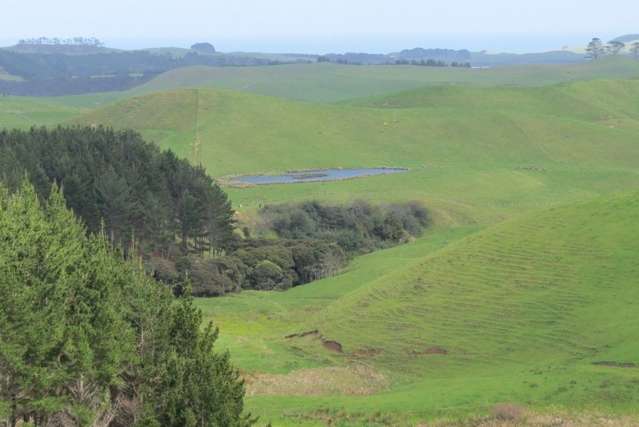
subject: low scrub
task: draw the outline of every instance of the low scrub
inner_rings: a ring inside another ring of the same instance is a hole
[[[418,203],[394,204],[380,206],[361,201],[342,206],[326,205],[314,201],[293,205],[285,204],[264,207],[261,212],[263,226],[274,231],[279,237],[289,239],[314,239],[335,242],[347,252],[353,254],[370,252],[374,250],[393,246],[407,241],[422,234],[430,221],[428,213],[424,207]]]

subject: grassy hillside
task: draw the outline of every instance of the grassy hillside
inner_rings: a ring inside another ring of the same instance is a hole
[[[274,73],[261,81],[256,69],[216,69],[216,84],[258,82],[244,92],[213,88],[182,89],[115,100],[109,96],[73,97],[51,100],[0,98],[0,120],[14,126],[62,121],[137,129],[150,139],[207,168],[216,177],[327,167],[408,166],[408,173],[321,184],[301,184],[228,189],[236,207],[246,216],[267,203],[315,199],[338,201],[365,199],[377,202],[422,200],[435,215],[435,227],[424,237],[408,245],[358,258],[344,274],[284,293],[248,292],[233,297],[198,301],[207,315],[222,327],[221,345],[228,348],[250,382],[249,408],[278,425],[415,425],[427,419],[485,415],[496,402],[514,402],[540,412],[599,410],[607,414],[636,414],[639,395],[636,301],[639,195],[612,196],[616,191],[639,191],[639,80],[587,80],[603,75],[637,75],[636,63],[619,60],[567,67],[523,67],[516,86],[489,86],[503,81],[502,70],[441,70],[405,67],[343,67],[327,65],[268,67],[258,71]],[[476,85],[427,85],[418,79],[429,73],[452,71],[492,76]],[[316,100],[351,100],[329,104],[291,100],[282,97]],[[176,85],[189,86],[207,81],[188,78]],[[278,94],[280,98],[254,94],[249,91]],[[87,107],[105,102],[109,105],[88,111]],[[547,82],[578,80],[549,86]],[[411,89],[388,95],[387,90]],[[344,353],[334,351],[339,342]]]
[[[41,100],[29,98],[11,97],[0,97],[0,129],[5,128],[27,128],[36,125],[52,125],[64,122],[85,112],[84,110],[76,107],[62,105],[45,100]]]
[[[137,128],[164,146],[205,165],[214,176],[333,166],[407,166],[410,173],[340,182],[228,189],[238,209],[248,213],[265,203],[315,198],[329,200],[422,200],[434,211],[437,227],[413,244],[358,258],[345,274],[283,293],[250,293],[198,303],[222,328],[222,345],[228,348],[250,382],[249,408],[278,425],[322,425],[330,421],[339,425],[414,425],[429,418],[450,418],[486,414],[497,402],[514,402],[540,412],[600,410],[608,414],[632,413],[639,401],[636,336],[636,268],[638,195],[611,197],[583,202],[614,191],[638,189],[639,80],[575,82],[545,87],[435,87],[333,105],[315,104],[216,89],[191,89],[133,98],[82,117],[82,122]],[[340,343],[345,353],[332,351],[330,340]]]
[[[639,131],[639,80],[581,82],[541,88],[504,88],[438,87],[359,102],[355,105],[321,105],[212,89],[176,91],[129,99],[83,116],[80,122],[138,129],[147,137],[206,167],[213,176],[220,177],[237,174],[279,172],[294,169],[333,167],[398,166],[410,168],[410,173],[323,184],[302,184],[229,190],[238,208],[249,210],[265,203],[313,198],[332,200],[360,198],[374,200],[423,200],[449,220],[486,223],[532,208],[589,197],[620,188],[636,188],[638,183],[636,166],[639,156],[636,136]]]
[[[638,320],[636,314],[639,237],[639,198],[638,194],[607,198],[546,210],[476,232],[471,229],[436,231],[416,243],[360,258],[346,274],[284,293],[245,293],[234,297],[200,301],[200,305],[222,328],[224,342],[250,379],[249,408],[278,425],[323,425],[329,418],[339,425],[414,424],[433,418],[453,418],[486,413],[497,402],[514,402],[541,412],[569,410],[599,410],[614,414],[632,413],[639,402]],[[319,336],[341,343],[344,353],[335,353],[324,347]],[[286,339],[286,335],[315,330],[319,333]],[[339,386],[329,387],[322,378],[332,378]]]
[[[639,78],[639,62],[626,58],[608,58],[594,63],[562,65],[535,65],[500,67],[489,69],[463,69],[407,66],[354,66],[330,64],[303,64],[261,67],[187,67],[165,73],[141,87],[134,89],[133,93],[147,93],[185,88],[208,87],[222,88],[308,101],[331,102],[391,93],[419,88],[428,85],[459,84],[538,86],[578,80],[588,80],[600,78]]]

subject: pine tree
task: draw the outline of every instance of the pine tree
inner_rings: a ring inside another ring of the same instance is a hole
[[[170,290],[155,283],[133,264],[115,256],[105,235],[87,235],[84,227],[67,207],[61,191],[54,184],[48,201],[41,202],[34,187],[26,182],[13,194],[0,185],[0,347],[0,422],[14,427],[20,419],[40,426],[51,422],[57,425],[153,425],[244,426],[253,421],[242,415],[244,388],[237,372],[231,367],[228,356],[213,353],[213,345],[218,333],[210,326],[201,332],[202,318],[189,296],[175,305]]]

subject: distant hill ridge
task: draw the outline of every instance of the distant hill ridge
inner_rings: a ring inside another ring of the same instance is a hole
[[[639,41],[639,34],[628,34],[616,38],[612,41],[616,41],[620,42],[625,43],[636,41]]]

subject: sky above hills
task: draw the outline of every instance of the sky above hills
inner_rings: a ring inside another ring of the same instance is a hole
[[[620,0],[605,2],[589,0],[485,0],[481,2],[470,0],[431,1],[427,0],[327,0],[306,2],[297,0],[241,0],[237,1],[205,0],[166,1],[162,0],[111,0],[107,2],[93,2],[69,0],[26,2],[22,0],[2,0],[2,24],[0,28],[0,43],[9,44],[26,37],[49,36],[94,36],[107,41],[111,46],[128,48],[165,45],[187,45],[194,41],[209,40],[223,50],[298,51],[318,52],[355,50],[382,51],[415,46],[521,51],[545,50],[583,44],[585,38],[596,36],[607,38],[630,32],[639,32],[639,3],[635,0]]]

